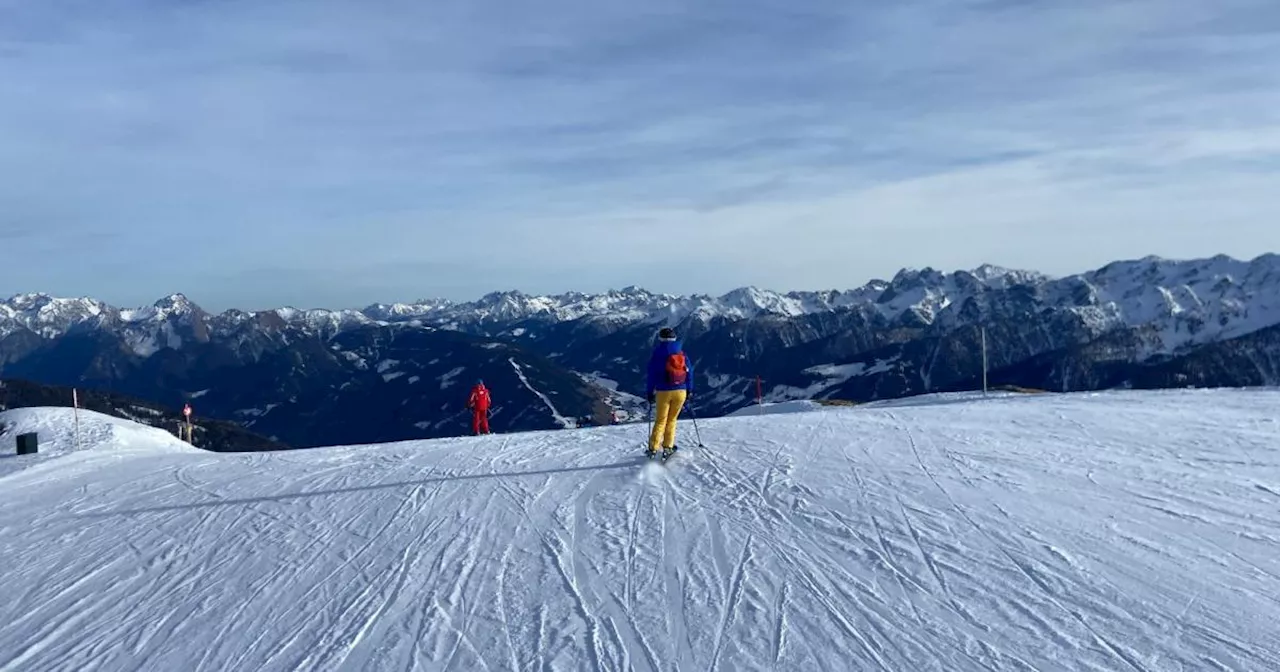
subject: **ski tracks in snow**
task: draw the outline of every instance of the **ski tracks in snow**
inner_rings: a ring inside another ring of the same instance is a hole
[[[1262,438],[1243,438],[1232,453],[1215,446],[1241,422],[1238,411],[1211,411],[1176,435],[1154,431],[1188,415],[1185,407],[1148,415],[1136,404],[1122,409],[1132,427],[1107,423],[1117,409],[1081,399],[1031,401],[842,410],[702,422],[707,448],[687,448],[664,466],[642,460],[631,426],[243,456],[192,454],[101,461],[91,487],[46,469],[23,483],[36,506],[0,511],[6,564],[0,575],[15,597],[0,609],[0,669],[125,669],[391,671],[438,670],[1075,670],[1276,669],[1280,651],[1271,626],[1280,614],[1280,526],[1274,489],[1280,470]]]
[[[992,547],[1007,559],[1011,565],[1029,581],[1035,585],[1052,604],[1062,611],[1068,614],[1093,636],[1097,642],[1122,663],[1140,672],[1146,672],[1146,668],[1135,660],[1132,654],[1119,649],[1110,639],[1104,636],[1081,616],[1079,612],[1064,605],[1056,591],[1034,570],[1024,561],[1020,560],[1001,542],[982,526],[978,524],[970,514],[956,502],[950,493],[927,466],[921,456],[915,434],[908,425],[901,425],[903,431],[908,440],[913,454],[922,471],[946,498],[958,516],[990,543]],[[944,449],[940,451],[949,460],[953,459]],[[971,481],[960,474],[961,479],[972,485]],[[898,418],[890,414],[896,423]]]

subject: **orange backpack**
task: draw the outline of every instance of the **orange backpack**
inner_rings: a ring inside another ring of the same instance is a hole
[[[668,382],[673,385],[684,385],[686,381],[688,371],[686,359],[684,352],[669,354],[666,364],[666,371]]]

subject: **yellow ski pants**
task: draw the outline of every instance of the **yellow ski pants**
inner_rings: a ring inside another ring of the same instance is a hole
[[[653,451],[658,451],[660,443],[663,448],[670,448],[675,445],[677,420],[688,395],[685,390],[656,391],[655,416],[648,447]]]

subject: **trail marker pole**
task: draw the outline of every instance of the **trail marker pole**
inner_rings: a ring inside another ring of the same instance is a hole
[[[78,415],[78,390],[73,387],[73,405],[74,427],[75,445],[77,450],[81,448]]]
[[[984,398],[988,393],[988,367],[987,344],[985,325],[981,329],[982,358],[983,376],[983,392]]]

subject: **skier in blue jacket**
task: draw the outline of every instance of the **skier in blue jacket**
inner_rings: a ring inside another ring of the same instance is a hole
[[[693,388],[693,376],[692,367],[673,328],[662,328],[658,335],[658,341],[653,350],[647,370],[647,401],[654,406],[655,417],[649,440],[647,455],[655,454],[661,444],[665,456],[679,449],[675,444],[677,419]]]

